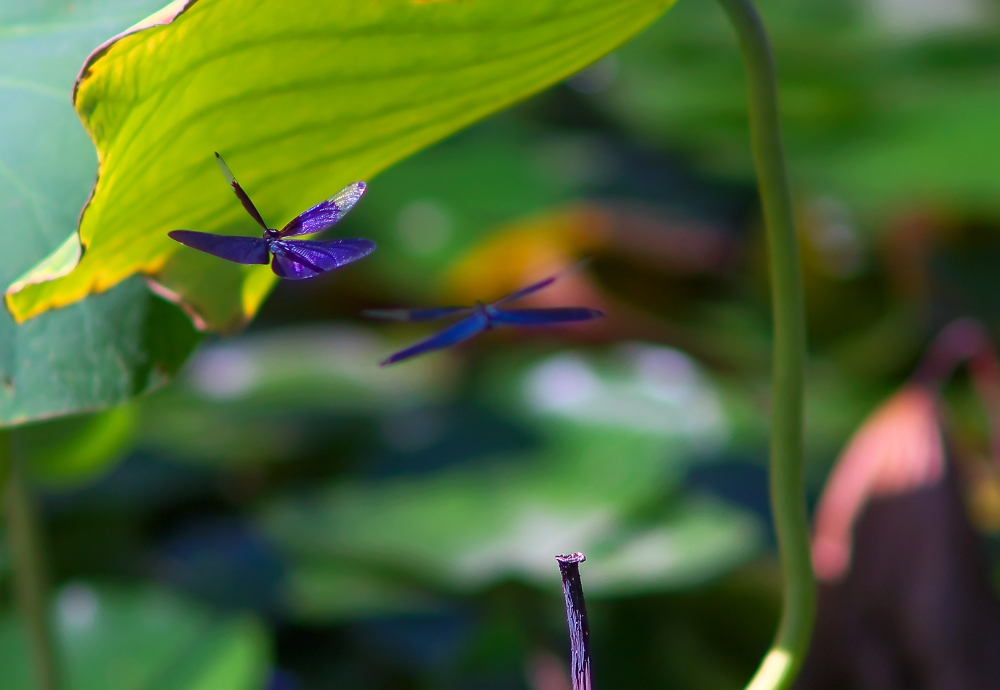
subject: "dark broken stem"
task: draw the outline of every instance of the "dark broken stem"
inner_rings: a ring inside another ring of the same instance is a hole
[[[31,494],[18,459],[11,451],[10,432],[0,432],[0,444],[6,440],[8,475],[4,506],[8,524],[7,534],[13,561],[15,594],[28,636],[37,690],[60,690],[60,681],[57,658],[48,609],[48,581],[42,553],[39,520]]]
[[[579,569],[579,564],[587,559],[582,553],[556,556],[562,578],[571,646],[571,674],[573,690],[591,690],[590,634],[586,608]]]

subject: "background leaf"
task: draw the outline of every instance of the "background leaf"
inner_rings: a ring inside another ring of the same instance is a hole
[[[907,5],[880,5],[877,11],[860,4],[821,1],[802,3],[786,0],[765,0],[760,2],[774,46],[781,90],[782,123],[794,184],[814,195],[830,195],[865,217],[883,218],[909,203],[930,204],[950,209],[971,208],[995,214],[1000,187],[995,162],[1000,154],[1000,128],[992,115],[1000,105],[1000,93],[995,87],[998,64],[998,17],[985,5],[971,4],[963,11],[938,25],[933,14],[914,12]],[[700,166],[725,176],[752,176],[742,72],[735,37],[720,7],[712,3],[687,3],[616,54],[622,78],[598,98],[601,108],[649,140],[687,154]]]
[[[125,404],[95,414],[71,416],[29,425],[18,431],[16,443],[20,452],[30,465],[32,475],[51,485],[70,484],[93,478],[112,466],[128,452],[136,430],[136,411],[133,405]]]
[[[727,426],[712,386],[682,354],[668,349],[634,344],[601,359],[578,352],[561,353],[525,363],[512,360],[494,363],[490,395],[498,409],[507,408],[535,426],[538,436],[533,446],[505,452],[486,447],[475,454],[480,460],[418,476],[398,476],[340,483],[300,495],[289,495],[265,505],[260,521],[270,536],[299,561],[290,586],[298,614],[309,617],[346,608],[317,586],[318,573],[330,569],[330,577],[345,579],[344,567],[401,572],[420,582],[450,591],[475,591],[508,579],[556,588],[559,574],[551,566],[552,554],[579,549],[592,556],[587,595],[609,597],[681,587],[719,576],[759,552],[762,534],[756,519],[742,510],[703,498],[680,499],[679,488],[684,472],[698,453],[718,446]],[[377,604],[405,609],[428,604],[404,588],[379,592]]]
[[[113,0],[109,2],[67,2],[39,3],[15,0],[0,7],[0,128],[0,213],[3,219],[0,283],[8,284],[54,250],[62,246],[74,250],[72,238],[80,208],[85,201],[98,167],[93,148],[70,102],[70,89],[79,66],[93,47],[156,8],[157,0]],[[106,407],[150,388],[171,374],[195,344],[192,329],[176,308],[151,295],[139,279],[132,279],[103,294],[17,327],[7,312],[0,314],[0,426]]]
[[[156,688],[162,690],[254,690],[265,687],[269,652],[266,634],[256,619],[245,617],[218,617],[165,592],[149,587],[129,589],[97,588],[81,583],[72,583],[63,588],[55,600],[54,613],[57,637],[61,646],[69,687],[79,690],[135,690]],[[11,690],[26,690],[32,687],[28,648],[21,621],[11,615],[0,620],[0,685]]]
[[[87,251],[70,274],[8,294],[8,306],[20,320],[113,286],[137,272],[155,274],[166,292],[187,301],[207,328],[234,329],[255,313],[274,280],[267,267],[238,267],[201,257],[171,241],[165,233],[176,228],[246,234],[252,227],[220,177],[210,152],[221,151],[268,221],[277,226],[352,180],[368,178],[408,154],[578,70],[641,30],[669,7],[672,0],[596,0],[438,3],[391,0],[363,4],[272,1],[255,5],[249,12],[243,3],[221,0],[191,3],[169,23],[126,36],[89,60],[74,103],[97,145],[102,167],[94,194],[81,220],[80,238]]]
[[[201,348],[177,383],[142,401],[143,443],[147,448],[181,453],[193,461],[255,463],[293,458],[307,446],[320,445],[350,428],[336,417],[355,419],[389,409],[403,409],[437,401],[451,388],[455,368],[445,359],[424,358],[407,367],[378,368],[375,363],[392,352],[391,345],[374,333],[361,328],[313,326],[241,336]]]

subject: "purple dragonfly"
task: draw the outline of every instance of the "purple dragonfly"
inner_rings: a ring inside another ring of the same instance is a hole
[[[293,280],[307,279],[338,268],[367,256],[375,249],[375,244],[367,239],[301,240],[289,241],[288,237],[315,234],[326,230],[338,223],[366,192],[365,182],[355,182],[331,197],[296,216],[280,230],[269,228],[249,197],[235,178],[217,151],[215,155],[225,177],[247,212],[264,230],[262,237],[230,236],[187,230],[176,230],[168,233],[169,237],[187,246],[230,261],[242,264],[272,264],[272,271],[280,277]]]
[[[462,319],[432,336],[392,355],[381,362],[382,366],[402,361],[430,351],[441,349],[467,340],[484,331],[500,326],[537,326],[554,325],[591,320],[605,316],[601,311],[583,307],[505,309],[503,305],[525,297],[554,283],[562,274],[560,273],[510,293],[489,304],[478,302],[472,307],[448,307],[421,309],[388,309],[366,310],[364,314],[372,318],[399,321],[429,321],[454,316],[463,315]]]

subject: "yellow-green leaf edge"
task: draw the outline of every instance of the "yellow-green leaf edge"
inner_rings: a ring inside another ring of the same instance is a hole
[[[224,331],[239,329],[256,311],[276,280],[266,266],[240,267],[180,247],[165,234],[176,227],[246,235],[255,231],[219,174],[211,152],[221,151],[270,224],[276,227],[353,180],[368,179],[404,157],[508,105],[569,76],[617,47],[663,14],[675,0],[392,0],[348,1],[269,0],[252,4],[235,0],[179,0],[99,48],[86,61],[74,90],[74,105],[98,150],[99,176],[79,222],[79,239],[85,251],[74,269],[51,280],[19,279],[6,294],[7,307],[19,322],[109,288],[135,273],[147,274],[158,293],[182,303],[200,328]]]

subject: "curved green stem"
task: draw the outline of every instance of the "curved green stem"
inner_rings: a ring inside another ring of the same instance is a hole
[[[0,504],[2,504],[11,462],[11,436],[9,430],[0,427]]]
[[[782,567],[784,603],[781,620],[773,645],[749,685],[747,690],[776,690],[790,687],[808,649],[815,612],[815,584],[810,559],[808,526],[803,487],[803,387],[805,352],[805,322],[798,246],[778,116],[778,95],[773,59],[763,23],[752,0],[719,0],[736,30],[747,70],[752,148],[766,227],[771,279],[774,328],[773,396],[770,471],[771,501]]]
[[[5,444],[7,451],[8,480],[4,497],[8,539],[13,559],[15,595],[28,635],[37,690],[58,690],[60,683],[58,663],[48,610],[48,580],[43,557],[38,516],[21,467],[11,449],[9,432],[0,432],[0,444]]]

